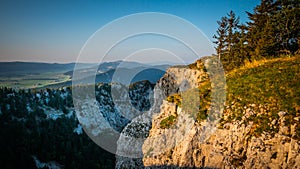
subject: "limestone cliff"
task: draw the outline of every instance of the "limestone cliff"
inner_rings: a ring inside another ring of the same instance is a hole
[[[119,140],[118,148],[119,152],[127,153],[134,150],[133,154],[138,154],[138,156],[131,158],[118,157],[116,168],[300,168],[300,147],[299,130],[300,126],[299,122],[300,116],[299,108],[295,108],[294,112],[284,110],[278,111],[274,114],[270,105],[264,104],[247,103],[242,107],[236,102],[226,102],[221,119],[215,127],[211,125],[212,117],[209,113],[212,113],[212,107],[208,108],[205,118],[197,116],[193,117],[191,112],[183,107],[178,102],[169,100],[170,96],[178,94],[182,95],[186,92],[192,89],[197,88],[211,79],[212,75],[204,69],[205,61],[199,61],[187,67],[174,67],[170,68],[157,84],[154,90],[154,106],[142,116],[138,117],[129,124],[123,131]],[[136,145],[132,143],[137,138],[141,138]],[[242,116],[239,117],[233,112],[237,110]],[[141,128],[141,123],[145,123],[147,127]],[[210,80],[211,86],[216,85]],[[134,126],[140,126],[138,131]],[[131,150],[126,149],[130,144]],[[182,105],[183,100],[180,100]],[[203,134],[209,132],[209,134]]]
[[[271,134],[267,133],[262,134],[260,137],[254,137],[249,134],[253,128],[252,124],[245,125],[242,121],[237,121],[233,123],[226,123],[223,129],[218,129],[206,140],[202,142],[201,137],[202,128],[201,125],[195,124],[191,126],[189,130],[183,130],[189,132],[183,137],[178,138],[170,131],[160,128],[161,117],[166,116],[174,110],[174,105],[165,102],[162,106],[163,113],[160,114],[153,119],[152,126],[149,136],[145,142],[143,149],[144,155],[143,162],[146,168],[152,168],[154,165],[162,168],[172,167],[170,168],[192,167],[199,168],[205,167],[210,168],[300,168],[300,141],[293,138],[295,127],[298,124],[293,124],[290,131],[286,131],[285,117],[283,112],[280,112],[280,120],[277,122],[279,127],[279,132],[272,136]],[[170,146],[172,141],[180,141],[174,146]],[[180,127],[175,132],[180,132]],[[177,123],[182,123],[179,119]],[[159,136],[164,136],[163,139]],[[187,127],[188,123],[184,125]]]
[[[196,87],[202,82],[208,79],[208,75],[202,70],[201,71],[197,70],[190,69],[186,66],[178,66],[169,68],[165,74],[157,83],[154,89],[154,101],[152,106],[150,110],[139,116],[135,118],[126,126],[122,132],[118,141],[117,153],[117,157],[116,168],[144,168],[142,160],[143,154],[142,150],[142,146],[145,140],[149,134],[149,130],[151,129],[152,117],[159,114],[161,111],[161,107],[165,101],[166,97],[172,94],[184,91],[187,89]]]

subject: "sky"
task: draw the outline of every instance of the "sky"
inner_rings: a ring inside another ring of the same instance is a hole
[[[211,42],[218,26],[217,21],[232,10],[240,17],[240,21],[244,23],[248,19],[245,11],[252,12],[254,7],[261,2],[258,0],[180,0],[126,0],[118,1],[100,0],[88,1],[58,0],[29,0],[25,1],[21,0],[1,0],[0,5],[0,62],[15,61],[62,63],[76,62],[79,54],[84,45],[91,35],[92,35],[99,29],[105,25],[121,17],[135,13],[148,12],[158,12],[171,14],[184,19],[193,24],[200,29]],[[118,58],[122,51],[113,52],[112,60],[117,60],[123,58]],[[92,63],[98,61],[97,58],[90,58],[82,61]],[[131,43],[130,45],[138,44],[138,38]],[[155,62],[155,59],[149,59],[148,62]],[[158,39],[151,37],[151,42]],[[156,54],[160,53],[156,50]],[[126,48],[121,49],[126,51]],[[167,53],[162,51],[161,53]]]

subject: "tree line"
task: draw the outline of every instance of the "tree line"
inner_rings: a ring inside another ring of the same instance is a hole
[[[216,46],[215,48],[219,58],[222,62],[224,67],[227,71],[243,65],[247,62],[251,62],[257,60],[279,57],[283,55],[294,55],[300,53],[300,0],[262,0],[261,3],[254,8],[253,12],[246,12],[250,21],[241,24],[239,17],[232,11],[218,21],[218,28],[214,37]]]

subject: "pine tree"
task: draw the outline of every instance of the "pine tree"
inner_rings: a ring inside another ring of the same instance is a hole
[[[217,45],[215,48],[217,52],[219,59],[220,60],[221,60],[221,56],[224,54],[225,50],[226,36],[227,36],[228,26],[227,18],[222,16],[221,21],[217,21],[217,22],[219,26],[218,31],[217,29],[217,34],[212,37],[217,40],[213,42]]]
[[[217,34],[212,37],[216,39],[215,44],[217,44],[216,49],[220,59],[225,67],[225,69],[229,70],[241,64],[235,62],[239,59],[235,59],[235,57],[240,57],[235,55],[235,50],[232,49],[236,49],[238,50],[235,45],[240,42],[239,41],[239,37],[240,37],[238,30],[239,32],[239,17],[236,17],[235,13],[232,11],[229,12],[226,17],[221,17],[221,21],[217,21],[219,27],[217,31]]]
[[[229,52],[229,54],[231,50],[233,45],[234,45],[237,37],[235,36],[234,35],[236,30],[237,32],[239,21],[239,16],[238,19],[233,11],[229,11],[231,12],[228,15],[227,13],[228,19],[227,18],[228,22],[228,30],[227,45],[228,45],[227,49]]]
[[[292,55],[296,53],[300,53],[300,0],[262,0],[261,3],[254,8],[253,12],[247,12],[250,21],[245,24],[239,24],[239,17],[236,17],[235,13],[231,11],[224,17],[222,17],[220,21],[217,21],[219,27],[216,33],[213,37],[216,41],[213,41],[216,45],[215,49],[226,70],[229,70],[242,65],[246,60],[248,61],[259,60],[265,58],[279,57],[281,54]]]
[[[274,55],[275,41],[273,28],[271,22],[271,17],[275,11],[276,7],[272,0],[262,0],[260,5],[259,5],[254,9],[254,13],[247,12],[250,22],[247,22],[248,26],[247,40],[250,51],[251,59],[254,60],[260,59],[267,56],[271,56]]]

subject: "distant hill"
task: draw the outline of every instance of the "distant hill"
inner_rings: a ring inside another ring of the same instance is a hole
[[[148,80],[152,83],[154,83],[162,77],[166,69],[171,65],[149,65],[137,62],[127,61],[116,61],[112,62],[104,62],[100,64],[92,63],[69,63],[65,64],[51,63],[27,62],[0,62],[0,86],[6,86],[14,88],[43,88],[48,87],[53,88],[72,85],[71,81],[73,74],[74,69],[76,66],[76,71],[82,73],[83,80],[89,76],[97,71],[96,79],[95,82],[112,82],[110,81],[119,82],[129,84],[129,83],[144,80]],[[137,73],[137,75],[133,75]]]
[[[85,72],[97,70],[98,73],[104,73],[109,71],[110,70],[118,69],[123,68],[129,69],[141,67],[149,67],[150,65],[145,64],[137,62],[127,61],[115,61],[113,62],[104,62],[98,65],[94,65],[93,67],[85,68],[82,69],[79,67],[80,70],[79,71]],[[66,72],[65,75],[73,76],[73,70]]]
[[[98,74],[95,79],[96,83],[101,82],[119,82],[123,84],[129,85],[130,83],[139,82],[137,81],[147,80],[151,82],[151,83],[155,83],[164,75],[165,71],[169,66],[163,65],[165,66],[146,67],[126,68],[113,69],[108,71],[104,73]]]
[[[123,68],[111,69],[103,73],[98,73],[95,78],[95,83],[104,82],[104,83],[115,82],[120,82],[120,83],[128,85],[130,83],[139,82],[137,81],[147,80],[151,82],[152,83],[156,83],[164,74],[166,70],[171,65],[156,65],[158,66],[144,67],[139,67]],[[70,80],[65,82],[54,84],[48,85],[42,88],[56,88],[64,86],[70,86],[72,85],[72,81]],[[73,75],[73,71],[72,71],[65,73],[71,76]],[[84,82],[89,77],[83,76],[85,77],[81,80]],[[81,70],[84,71],[84,69]],[[133,75],[133,77],[130,76]]]
[[[9,75],[29,74],[36,74],[52,72],[57,72],[57,73],[61,72],[61,73],[69,71],[73,69],[76,63],[59,64],[57,63],[49,63],[31,62],[0,62],[0,75],[4,75],[11,74]],[[87,68],[95,65],[93,64],[83,63],[79,63],[78,65],[80,69]]]

